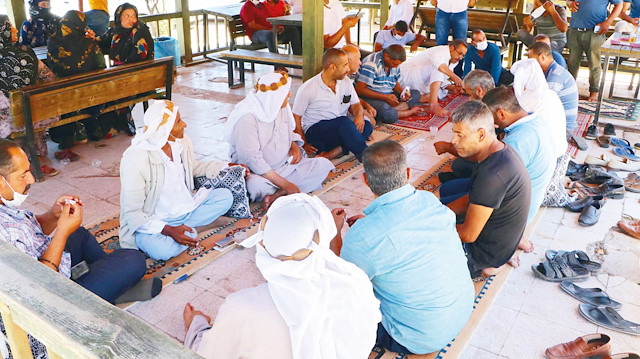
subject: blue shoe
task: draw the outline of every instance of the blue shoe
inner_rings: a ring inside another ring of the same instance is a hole
[[[612,144],[617,147],[623,148],[627,148],[631,149],[633,148],[628,140],[624,139],[625,138],[611,137],[610,140],[611,144]]]
[[[636,156],[634,150],[630,147],[618,147],[612,150],[617,155],[624,158],[628,158],[630,160],[640,162],[640,157]]]

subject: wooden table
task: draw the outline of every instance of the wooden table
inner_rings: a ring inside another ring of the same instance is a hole
[[[627,41],[620,41],[622,33],[616,32],[606,40],[601,49],[602,53],[605,58],[604,62],[605,66],[602,72],[600,84],[600,88],[594,119],[594,125],[598,124],[604,90],[605,80],[609,67],[610,58],[614,58],[614,64],[613,75],[609,93],[609,98],[613,97],[613,89],[615,81],[615,77],[619,66],[619,60],[621,57],[628,58],[640,59],[640,44],[639,39],[633,46]],[[623,99],[637,100],[638,95],[640,88],[640,78],[633,98],[617,97]],[[626,69],[633,73],[640,73],[640,67],[625,66]]]
[[[208,8],[202,10],[208,13],[207,14],[223,18],[228,21],[232,20],[240,15],[240,11],[244,3],[240,3],[238,4],[234,4],[223,6]]]

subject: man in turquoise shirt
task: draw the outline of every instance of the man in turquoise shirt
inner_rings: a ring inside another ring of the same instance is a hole
[[[545,123],[535,114],[530,115],[521,108],[512,89],[508,87],[501,86],[487,92],[482,100],[491,110],[495,124],[505,133],[503,141],[514,148],[525,165],[531,181],[531,202],[527,220],[527,225],[532,221],[539,209],[544,199],[546,191],[555,169],[556,161],[549,138],[546,134]],[[526,243],[521,243],[520,248],[529,249]]]
[[[338,235],[331,246],[342,258],[355,264],[366,272],[373,284],[374,293],[381,303],[382,321],[378,328],[377,344],[391,351],[418,354],[425,354],[440,350],[454,338],[464,326],[471,313],[475,295],[461,242],[456,230],[454,213],[446,207],[430,192],[417,190],[408,183],[409,173],[406,163],[406,155],[402,146],[394,141],[381,141],[370,146],[363,152],[364,180],[377,197],[364,211],[365,215],[348,218],[348,223],[352,225],[343,241]]]

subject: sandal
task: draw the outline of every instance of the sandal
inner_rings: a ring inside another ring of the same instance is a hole
[[[589,270],[588,270],[582,266],[571,266],[567,261],[564,256],[555,256],[553,260],[546,262],[539,263],[538,265],[532,265],[531,267],[535,275],[544,280],[554,282],[561,282],[565,280],[582,280],[588,278],[590,274]]]
[[[624,158],[627,158],[633,161],[640,161],[640,157],[636,155],[634,150],[630,147],[618,147],[612,150],[617,155]]]
[[[599,326],[612,330],[634,335],[640,335],[640,324],[631,322],[622,318],[618,312],[611,307],[605,306],[595,306],[583,303],[579,305],[579,312],[585,319]]]
[[[47,176],[55,176],[59,174],[60,172],[56,169],[46,165],[41,165],[40,170],[41,168],[41,173]]]
[[[576,299],[588,304],[596,306],[600,305],[607,306],[617,309],[621,308],[622,304],[611,299],[606,292],[599,288],[583,288],[569,281],[563,281],[561,284],[561,289]]]
[[[601,263],[596,262],[591,260],[585,252],[580,250],[575,250],[570,252],[562,251],[547,250],[545,253],[546,258],[551,261],[555,256],[559,255],[567,257],[567,261],[570,265],[574,265],[581,266],[588,270],[592,273],[598,273],[602,267]]]
[[[624,148],[632,148],[632,147],[629,141],[623,138],[617,137],[611,137],[610,140],[611,144],[617,147]]]

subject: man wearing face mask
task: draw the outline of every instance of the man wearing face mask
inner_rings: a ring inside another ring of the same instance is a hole
[[[47,0],[29,0],[29,10],[31,18],[23,22],[20,32],[21,40],[21,44],[33,47],[46,46],[48,38],[56,31],[60,18],[50,12],[50,2]]]
[[[389,30],[382,30],[378,32],[375,43],[374,52],[378,52],[391,45],[396,44],[403,46],[407,45],[409,42],[413,42],[410,49],[410,52],[414,53],[426,38],[422,35],[413,33],[408,31],[408,26],[406,22],[401,20],[394,24],[394,28]]]
[[[250,0],[243,5],[240,12],[240,17],[247,35],[251,40],[255,44],[259,43],[266,44],[270,52],[277,53],[277,46],[273,37],[272,24],[266,20],[267,18],[288,15],[284,1],[276,0],[265,0],[263,3],[258,0]],[[300,35],[296,28],[289,26],[278,26],[278,39],[280,43],[291,43],[292,52],[296,55],[302,55],[302,47]]]
[[[78,196],[66,195],[60,196],[50,210],[40,215],[35,215],[29,211],[18,209],[27,198],[30,185],[35,182],[30,170],[30,164],[26,154],[15,142],[0,138],[0,230],[0,238],[46,266],[69,278],[110,303],[115,303],[149,299],[158,294],[163,286],[159,278],[140,281],[146,271],[145,257],[141,252],[129,249],[118,249],[107,255],[91,233],[81,226],[84,204]]]
[[[470,65],[474,64],[476,69],[488,71],[494,79],[496,87],[501,84],[508,85],[513,82],[513,75],[507,70],[502,67],[502,61],[499,48],[496,44],[488,42],[485,33],[479,29],[472,30],[472,46],[469,47],[464,59],[464,64],[463,77],[467,75],[472,69]]]

